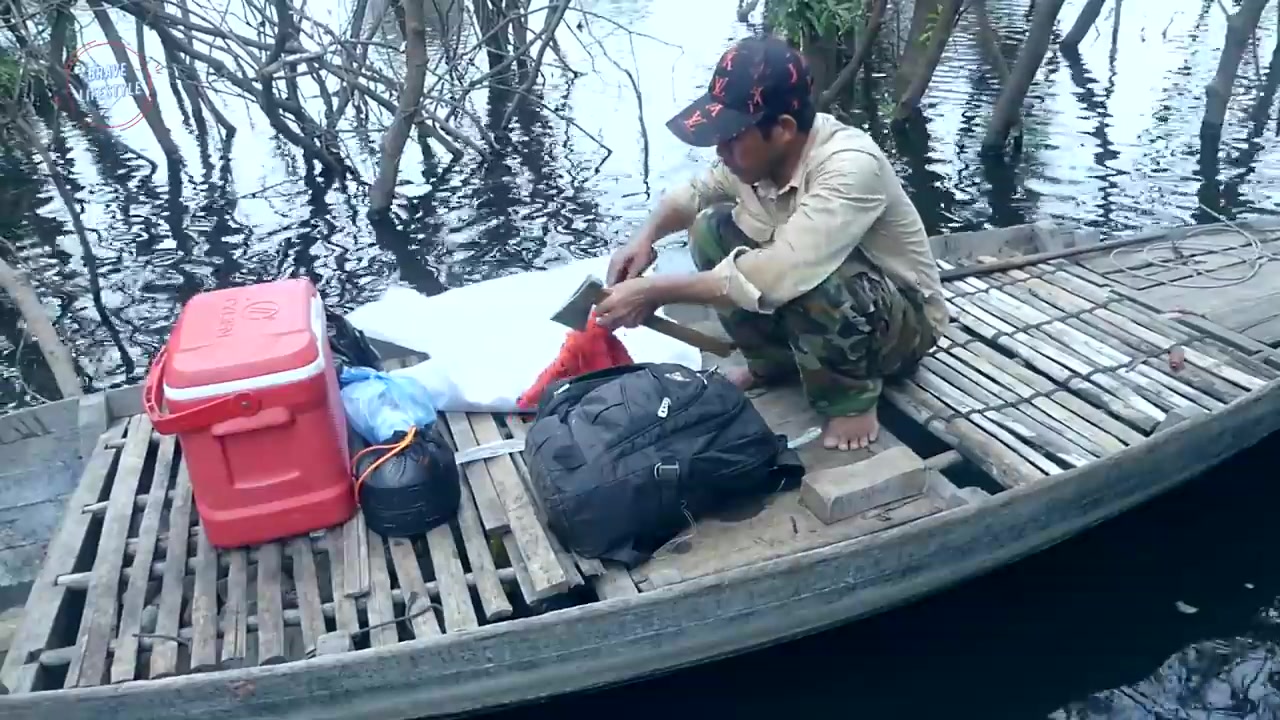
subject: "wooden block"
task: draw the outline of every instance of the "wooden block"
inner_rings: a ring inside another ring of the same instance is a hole
[[[801,487],[801,504],[825,524],[830,524],[852,517],[870,509],[924,492],[928,474],[924,461],[906,447],[899,446],[888,449],[870,458],[851,465],[820,471],[806,476]]]
[[[347,633],[342,631],[334,631],[320,636],[316,644],[315,655],[319,656],[336,654],[353,651],[353,645],[351,636]]]
[[[1153,434],[1167,430],[1189,420],[1205,415],[1206,411],[1198,407],[1184,406],[1173,409],[1167,414],[1165,419],[1158,424],[1153,431]]]

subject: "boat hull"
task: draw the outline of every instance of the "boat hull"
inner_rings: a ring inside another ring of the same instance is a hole
[[[771,645],[887,610],[1031,555],[1170,490],[1280,429],[1280,384],[1272,383],[1212,414],[1190,420],[1101,461],[873,535],[641,594],[413,642],[282,665],[223,671],[93,688],[0,697],[0,714],[11,720],[35,719],[54,713],[63,720],[154,717],[342,719],[447,717],[635,680]]]

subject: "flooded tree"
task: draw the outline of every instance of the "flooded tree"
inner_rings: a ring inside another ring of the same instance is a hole
[[[1031,25],[1008,77],[1004,81],[988,124],[981,148],[983,153],[989,155],[1003,155],[1011,130],[1019,124],[1025,100],[1051,44],[1053,31],[1064,0],[1037,0],[1034,5]]]
[[[815,94],[820,110],[838,104],[854,80],[873,63],[891,78],[886,84],[891,94],[888,113],[891,121],[900,124],[917,114],[950,41],[967,13],[972,19],[973,32],[999,79],[1001,92],[993,108],[982,147],[985,154],[1003,155],[1008,141],[1020,124],[1023,105],[1040,67],[1052,45],[1053,33],[1064,0],[1046,0],[1034,3],[1031,27],[1012,69],[1001,55],[999,37],[988,17],[984,0],[917,0],[909,5],[909,18],[903,18],[905,2],[898,0],[775,0],[769,7],[769,25],[803,50],[811,63],[815,80]],[[876,45],[890,19],[894,28],[906,25],[905,36],[888,38],[893,58],[876,53]]]
[[[153,54],[164,61],[178,109],[204,136],[212,116],[226,143],[239,131],[220,109],[229,100],[249,101],[266,119],[274,132],[332,177],[368,184],[371,214],[383,213],[392,205],[401,159],[411,135],[416,135],[423,157],[431,163],[437,154],[490,156],[501,143],[522,104],[544,108],[538,88],[547,75],[546,58],[556,58],[565,66],[557,40],[570,15],[598,17],[563,0],[536,7],[524,0],[359,0],[344,33],[329,18],[310,15],[304,2],[235,0],[203,6],[196,0],[47,0],[35,7],[30,0],[0,0],[0,20],[17,47],[16,64],[31,79],[26,105],[54,110],[39,115],[47,122],[68,121],[87,131],[108,128],[76,60],[77,21],[88,13],[121,70],[123,82],[140,117],[171,164],[183,162],[155,95],[145,37],[160,41]],[[372,178],[363,178],[343,137],[356,133],[381,134],[380,155]],[[427,24],[449,27],[438,39],[439,52],[428,52]],[[131,18],[136,38],[125,41],[119,24]],[[489,104],[488,114],[477,109],[477,103]]]
[[[1215,74],[1205,89],[1206,103],[1200,133],[1202,152],[1216,153],[1220,142],[1227,109],[1241,60],[1252,38],[1255,34],[1263,11],[1270,0],[1241,0],[1236,11],[1228,16],[1225,41]]]

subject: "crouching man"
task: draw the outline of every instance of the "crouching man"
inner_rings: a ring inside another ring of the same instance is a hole
[[[825,448],[844,450],[865,447],[877,438],[879,427],[876,411],[884,380],[909,374],[944,332],[948,322],[937,269],[920,216],[905,193],[892,166],[872,138],[826,114],[816,114],[810,98],[812,81],[803,58],[779,38],[748,38],[732,46],[717,63],[707,93],[670,121],[667,127],[688,145],[716,148],[719,159],[702,176],[667,194],[631,242],[613,255],[609,269],[610,296],[596,308],[600,322],[609,327],[634,327],[666,303],[711,304],[747,361],[746,368],[729,375],[742,389],[800,379],[813,408],[828,419],[823,436]],[[655,259],[654,242],[684,229],[689,231],[689,244],[698,274],[640,277]]]

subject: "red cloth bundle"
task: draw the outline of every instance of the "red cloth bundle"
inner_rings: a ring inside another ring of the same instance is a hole
[[[535,410],[540,397],[547,387],[554,382],[587,373],[633,363],[632,359],[621,341],[608,329],[598,324],[593,312],[583,330],[571,330],[554,361],[541,373],[534,384],[519,397],[518,406],[525,410]]]

